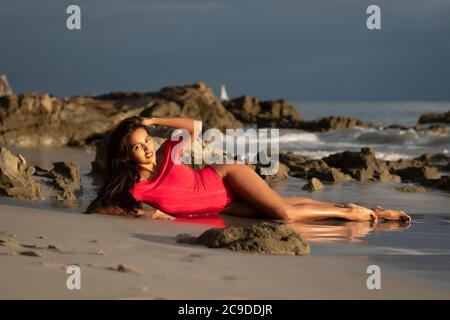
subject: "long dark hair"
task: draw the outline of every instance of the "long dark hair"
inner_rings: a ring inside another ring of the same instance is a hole
[[[135,183],[139,181],[140,177],[137,165],[129,156],[129,148],[127,144],[127,137],[134,131],[139,128],[145,128],[140,117],[135,116],[123,120],[116,125],[106,141],[106,163],[103,183],[98,191],[97,196],[88,207],[85,213],[103,213],[108,214],[137,216],[138,209],[142,209],[142,204],[134,199],[129,190]]]

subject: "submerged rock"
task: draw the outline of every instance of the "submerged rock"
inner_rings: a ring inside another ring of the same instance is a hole
[[[253,225],[249,227],[241,227],[229,226],[223,229],[217,228],[208,229],[198,237],[194,237],[184,234],[177,235],[177,242],[181,243],[198,244],[202,244],[211,248],[227,248],[233,251],[248,252],[262,254],[304,255],[310,253],[310,247],[307,241],[284,224],[276,224],[264,222],[257,225]]]
[[[28,166],[25,159],[20,155],[13,156],[10,151],[0,146],[0,195],[17,198],[33,200],[39,200],[42,198],[40,189],[38,183],[33,180],[34,167]]]
[[[425,187],[418,185],[406,185],[399,187],[395,188],[395,190],[403,192],[426,192],[426,191]]]

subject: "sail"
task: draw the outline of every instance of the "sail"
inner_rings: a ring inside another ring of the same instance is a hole
[[[226,91],[225,85],[221,85],[221,89],[220,96],[221,101],[228,101],[229,99],[228,95]]]

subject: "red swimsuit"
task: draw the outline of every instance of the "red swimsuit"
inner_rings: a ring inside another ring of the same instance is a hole
[[[144,202],[168,214],[182,216],[195,216],[216,215],[226,207],[236,200],[237,196],[223,178],[211,167],[195,170],[185,164],[172,162],[180,159],[181,152],[177,152],[174,160],[171,156],[172,150],[180,141],[174,141],[169,138],[162,144],[160,148],[164,148],[164,159],[160,170],[154,178],[138,182],[129,190],[136,200]]]

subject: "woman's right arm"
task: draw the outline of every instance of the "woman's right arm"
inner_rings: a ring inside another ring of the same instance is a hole
[[[145,209],[138,210],[138,216],[141,216],[148,217],[155,220],[175,220],[175,217],[169,215],[163,212],[158,209],[154,208],[154,209]]]

